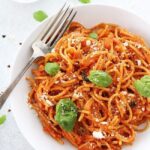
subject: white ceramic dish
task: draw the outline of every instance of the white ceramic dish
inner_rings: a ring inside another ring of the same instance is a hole
[[[43,131],[41,124],[38,119],[34,112],[28,107],[27,102],[27,96],[29,89],[28,85],[24,77],[30,75],[30,71],[28,71],[23,78],[19,83],[9,98],[11,102],[14,116],[19,128],[27,140],[33,147],[34,149],[39,150],[49,150],[53,149],[58,150],[71,150],[75,149],[73,146],[66,142],[65,145],[61,145],[54,140]],[[150,41],[150,34],[149,29],[150,25],[140,18],[133,13],[113,6],[99,5],[87,5],[83,6],[79,6],[74,8],[79,12],[76,17],[75,20],[88,27],[95,25],[101,22],[106,22],[118,24],[126,28],[130,31],[140,35],[144,37],[148,41]],[[28,38],[24,43],[16,60],[13,70],[12,75],[12,79],[16,75],[19,70],[23,67],[28,60],[31,55],[31,44],[35,39],[38,34],[44,27],[46,22],[43,22]],[[137,135],[135,142],[132,146],[128,146],[123,148],[125,150],[147,150],[150,145],[149,141],[150,139],[150,129],[145,132]]]

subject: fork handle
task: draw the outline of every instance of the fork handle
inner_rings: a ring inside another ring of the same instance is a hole
[[[36,58],[37,57],[31,57],[28,62],[25,66],[21,71],[10,84],[6,90],[1,94],[0,99],[0,110],[7,99],[10,94],[13,90],[17,84],[23,76],[25,73],[29,68],[32,64]]]

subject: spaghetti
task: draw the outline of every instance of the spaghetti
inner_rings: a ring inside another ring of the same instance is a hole
[[[116,25],[102,23],[90,29],[86,28],[77,22],[73,22],[62,38],[58,42],[55,47],[53,52],[46,54],[47,55],[36,62],[37,68],[32,70],[34,77],[28,79],[31,85],[31,89],[28,102],[37,113],[45,131],[60,143],[64,143],[62,138],[66,138],[71,143],[80,150],[97,150],[101,149],[112,150],[120,150],[123,145],[130,144],[135,140],[135,136],[136,131],[140,132],[147,128],[150,117],[150,98],[142,97],[137,91],[133,85],[134,81],[146,75],[150,75],[150,50],[142,38],[129,32],[121,27]],[[68,132],[62,129],[55,119],[56,109],[57,102],[64,98],[70,98],[78,108],[78,117],[72,132]],[[96,86],[87,79],[91,69],[104,71],[110,74],[113,80],[111,85],[107,87]],[[57,62],[60,66],[60,71],[54,76],[50,76],[45,72],[44,67],[47,62]],[[90,37],[90,33],[97,33],[97,38]],[[140,125],[143,125],[141,129]]]

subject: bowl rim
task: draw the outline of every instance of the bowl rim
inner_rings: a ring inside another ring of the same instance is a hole
[[[141,20],[143,20],[141,21],[149,25],[150,25],[150,21],[149,23],[145,18],[144,20],[144,17],[138,14],[134,11],[126,8],[124,8],[121,6],[117,6],[109,4],[105,4],[101,3],[102,4],[92,4],[80,5],[82,4],[71,7],[73,8],[84,7],[95,6],[93,7],[97,6],[95,7],[99,6],[112,8],[119,9],[121,11],[123,11],[129,14],[135,15],[135,16]],[[48,18],[47,18],[33,29],[31,32],[25,39],[16,56],[13,65],[10,77],[10,81],[14,80],[13,79],[13,77],[15,65],[17,63],[17,59],[18,57],[21,53],[22,46],[23,48],[25,44],[26,45],[27,42],[30,36],[35,32],[36,32],[37,29],[41,26],[53,16],[58,12],[56,10],[54,13],[50,14]]]
[[[126,13],[131,14],[140,19],[141,21],[150,26],[150,22],[148,22],[148,21],[144,19],[144,17],[138,14],[134,11],[127,8],[123,8],[122,6],[117,6],[109,4],[106,4],[101,3],[97,4],[89,4],[83,5],[79,4],[71,7],[77,9],[75,8],[86,7],[92,6],[95,7],[106,7],[110,9],[113,8],[113,9],[117,9],[121,11],[124,11]],[[31,32],[25,39],[16,56],[15,60],[13,64],[12,70],[10,76],[10,83],[16,75],[15,68],[18,59],[21,54],[21,50],[26,44],[27,42],[28,44],[28,40],[37,30],[39,28],[45,23],[53,16],[58,12],[56,11],[52,13],[51,13],[48,18],[43,21],[43,22],[36,26],[34,30],[31,31]],[[22,134],[25,139],[29,144],[32,148],[35,148],[34,144],[31,143],[31,140],[30,142],[23,133],[22,129],[21,129],[17,120],[15,116],[16,116],[14,112],[15,111],[12,111],[13,117],[21,134]],[[12,100],[10,103],[10,106],[12,106]]]

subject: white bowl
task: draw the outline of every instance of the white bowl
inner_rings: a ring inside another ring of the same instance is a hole
[[[28,107],[27,102],[27,96],[29,89],[29,87],[24,77],[31,75],[29,70],[23,78],[19,83],[9,98],[11,101],[13,114],[20,130],[30,144],[37,150],[49,150],[53,148],[56,150],[71,150],[76,149],[66,141],[64,146],[58,143],[52,138],[43,131],[41,124],[39,120],[33,111]],[[106,22],[111,23],[118,24],[126,28],[130,31],[134,33],[138,34],[144,37],[148,41],[150,41],[150,33],[149,31],[150,25],[143,20],[135,14],[123,9],[112,6],[100,5],[86,5],[80,6],[74,8],[78,11],[76,18],[74,19],[87,27],[90,27],[97,24],[101,22]],[[25,65],[31,55],[32,50],[31,49],[31,45],[40,31],[44,28],[46,21],[45,21],[32,33],[24,43],[17,58],[13,69],[12,78],[16,75],[19,70]],[[142,150],[140,149],[147,150],[150,145],[149,138],[150,140],[150,129],[140,134],[138,134],[133,145],[125,147],[122,149],[131,150]]]

